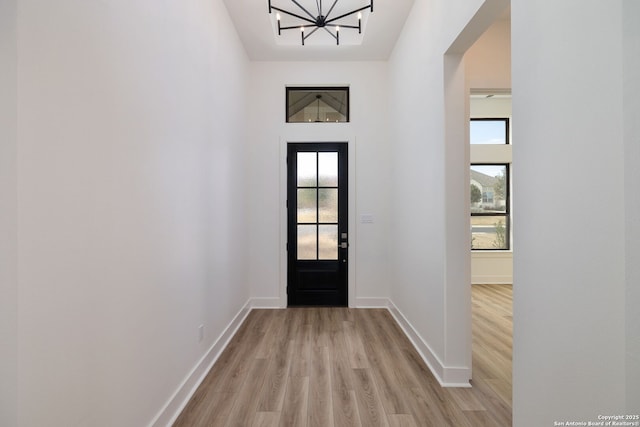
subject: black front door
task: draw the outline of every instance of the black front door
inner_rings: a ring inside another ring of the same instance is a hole
[[[288,301],[288,306],[347,306],[348,244],[347,143],[288,143],[288,168]]]

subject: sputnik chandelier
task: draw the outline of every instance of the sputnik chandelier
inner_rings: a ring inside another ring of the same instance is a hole
[[[276,15],[277,20],[278,36],[284,30],[298,29],[301,33],[301,40],[303,47],[305,44],[305,40],[318,30],[322,29],[329,33],[336,41],[337,46],[340,44],[340,31],[342,28],[357,29],[360,34],[362,31],[362,11],[369,9],[373,13],[373,0],[367,5],[339,15],[333,18],[332,13],[339,0],[335,0],[329,9],[325,14],[322,0],[315,0],[317,9],[317,15],[315,15],[316,8],[312,9],[314,14],[295,0],[290,1],[298,8],[293,12],[272,5],[272,1],[268,0],[269,13],[271,14],[273,9],[278,12]],[[281,19],[280,12],[303,21],[297,25],[287,26],[281,26]],[[351,16],[357,14],[358,21],[358,25],[341,24],[337,21]]]

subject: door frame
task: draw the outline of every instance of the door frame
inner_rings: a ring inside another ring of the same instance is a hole
[[[287,241],[287,209],[286,205],[287,197],[287,143],[346,143],[348,154],[348,225],[349,233],[347,289],[348,295],[348,307],[356,307],[356,256],[357,238],[355,178],[356,174],[355,162],[356,152],[356,137],[334,137],[328,138],[320,136],[315,138],[307,137],[280,137],[279,144],[279,201],[280,235],[278,251],[280,263],[279,270],[279,298],[276,308],[287,308],[288,261],[286,245]]]

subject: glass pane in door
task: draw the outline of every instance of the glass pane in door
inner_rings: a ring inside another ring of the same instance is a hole
[[[318,155],[319,186],[324,187],[338,187],[338,152],[320,152]]]
[[[297,190],[297,223],[317,223],[317,190],[305,188]]]
[[[324,223],[334,223],[338,221],[338,189],[323,189],[318,189],[319,193],[318,201],[319,203],[319,222]]]
[[[299,260],[313,260],[317,259],[317,225],[297,225],[297,255]]]
[[[320,225],[318,235],[319,256],[318,258],[322,260],[338,260],[338,225]]]
[[[317,187],[317,153],[313,152],[299,152],[297,155],[297,185],[300,187]]]

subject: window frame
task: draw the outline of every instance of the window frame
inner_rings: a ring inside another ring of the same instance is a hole
[[[470,122],[477,121],[486,121],[505,122],[505,144],[493,144],[494,145],[511,145],[510,138],[510,121],[509,117],[481,117],[477,118],[470,118]],[[474,146],[489,145],[493,145],[491,144],[475,144],[471,143],[469,145]]]
[[[285,123],[350,123],[350,86],[285,86]],[[289,102],[290,92],[294,92],[296,91],[320,92],[325,91],[344,91],[346,94],[346,108],[345,121],[333,122],[328,122],[324,121],[318,122],[293,122],[289,120]]]
[[[511,251],[511,186],[510,182],[511,178],[511,164],[503,162],[483,162],[481,163],[475,162],[470,164],[470,171],[473,166],[505,166],[505,213],[495,212],[470,212],[470,222],[473,217],[505,217],[505,230],[506,240],[505,238],[506,248],[473,248],[473,244],[471,244],[471,251]],[[471,223],[470,228],[471,239],[473,239],[473,233]],[[495,191],[494,193],[494,200],[495,198]],[[482,197],[484,199],[484,192]]]

